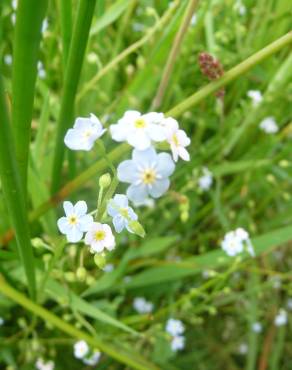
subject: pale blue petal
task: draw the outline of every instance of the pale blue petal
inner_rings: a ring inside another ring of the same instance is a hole
[[[122,194],[116,194],[113,199],[116,204],[121,208],[125,208],[128,207],[128,199],[126,195]]]
[[[145,185],[141,184],[139,185],[132,185],[128,187],[127,191],[127,195],[130,200],[134,202],[141,202],[145,200],[145,197],[146,199],[148,195],[147,188]]]
[[[74,206],[74,210],[76,215],[80,217],[81,216],[85,215],[87,211],[87,205],[85,201],[78,201]]]
[[[70,229],[71,227],[68,222],[67,217],[61,217],[57,222],[58,227],[60,231],[62,234],[66,234]]]
[[[156,170],[157,168],[157,173],[163,177],[164,178],[169,177],[173,173],[175,169],[175,165],[172,159],[170,154],[166,153],[161,153],[157,155],[157,159],[158,157],[157,164]]]
[[[92,216],[90,215],[85,215],[79,218],[79,226],[81,231],[85,232],[89,231],[89,230],[91,226],[94,221]]]
[[[115,229],[117,233],[119,233],[123,230],[125,226],[125,222],[124,218],[120,215],[116,215],[113,219],[113,224]]]
[[[150,164],[158,162],[157,161],[157,155],[155,149],[152,147],[142,151],[136,149],[134,150],[132,155],[133,161],[139,165],[146,166]]]
[[[68,216],[74,213],[74,207],[72,203],[68,201],[64,201],[63,204],[63,206],[66,216]]]
[[[76,129],[80,129],[82,130],[91,128],[92,125],[91,120],[92,119],[88,118],[78,117],[75,121],[73,128]]]
[[[149,192],[152,197],[157,198],[158,198],[168,190],[170,183],[169,179],[167,177],[166,179],[158,180],[154,183],[153,184],[151,188],[149,188]]]
[[[109,216],[113,217],[117,215],[118,213],[119,215],[119,213],[118,209],[113,206],[114,205],[111,205],[116,203],[112,200],[111,199],[108,203],[107,208],[107,212]]]
[[[128,214],[131,220],[136,221],[138,218],[137,214],[135,213],[131,207],[128,207]]]
[[[74,243],[78,242],[82,239],[83,235],[83,233],[80,229],[76,227],[72,227],[66,234],[68,242]]]
[[[137,181],[139,175],[135,162],[131,160],[126,160],[119,164],[119,165],[117,169],[117,176],[120,181],[128,183],[132,183],[136,181]]]

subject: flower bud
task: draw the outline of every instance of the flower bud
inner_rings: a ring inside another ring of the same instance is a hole
[[[109,187],[111,183],[111,177],[109,173],[106,173],[102,175],[99,179],[99,184],[100,188],[101,188],[105,189]]]
[[[139,236],[143,238],[144,238],[145,235],[145,231],[141,224],[137,221],[133,221],[129,222],[129,224],[130,229],[134,232],[132,233],[134,233]]]
[[[105,254],[95,254],[94,259],[95,264],[101,269],[103,269],[106,264],[106,261]]]
[[[67,271],[69,272],[65,272],[64,275],[66,281],[69,282],[74,282],[76,279],[75,274],[73,272]]]
[[[78,280],[82,282],[85,281],[87,273],[86,269],[83,267],[79,267],[76,272],[76,276]]]

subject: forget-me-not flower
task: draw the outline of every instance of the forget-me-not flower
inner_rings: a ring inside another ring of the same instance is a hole
[[[177,162],[179,157],[186,161],[190,161],[190,156],[188,152],[185,148],[189,145],[191,141],[189,137],[186,135],[185,131],[181,130],[178,123],[174,118],[168,117],[159,124],[164,128],[165,132],[166,140],[170,145],[171,150],[174,161]]]
[[[64,140],[65,144],[69,149],[74,150],[82,150],[87,151],[91,150],[96,140],[103,135],[106,130],[103,127],[99,120],[94,114],[90,114],[90,118],[86,118],[78,117],[75,121],[73,128],[69,129],[66,134]]]
[[[174,172],[175,166],[171,156],[167,153],[161,153],[157,154],[154,148],[152,147],[142,151],[134,149],[132,155],[132,159],[123,161],[118,167],[117,172],[118,180],[131,184],[127,190],[127,197],[134,202],[143,202],[149,195],[154,198],[158,198],[168,190],[170,182],[168,177]]]
[[[90,249],[92,253],[98,253],[103,252],[105,248],[106,249],[110,251],[114,249],[115,245],[115,239],[111,229],[109,225],[96,222],[93,222],[85,236],[85,244],[90,246]]]
[[[125,195],[121,194],[116,194],[113,199],[108,202],[107,208],[107,212],[112,218],[113,224],[115,229],[117,233],[120,233],[125,227],[129,232],[133,233],[133,231],[129,225],[131,221],[137,221],[138,217],[131,207],[129,207],[128,203],[128,199]]]
[[[87,214],[87,205],[85,201],[78,201],[74,206],[70,201],[65,201],[63,204],[64,211],[66,216],[59,219],[57,223],[59,229],[61,233],[66,235],[68,241],[73,243],[78,242],[82,239],[83,233],[89,230],[90,226],[93,222],[92,216]]]
[[[274,134],[278,132],[279,128],[274,118],[275,117],[267,117],[261,121],[259,125],[260,129],[263,131],[267,134]]]
[[[150,147],[152,143],[152,141],[156,142],[160,142],[165,140],[165,133],[163,129],[159,124],[159,123],[164,117],[163,113],[151,112],[143,115],[137,111],[131,110],[125,112],[123,117],[118,121],[118,123],[110,126],[110,132],[113,139],[114,140],[119,142],[126,141],[132,146],[140,150],[144,150]]]

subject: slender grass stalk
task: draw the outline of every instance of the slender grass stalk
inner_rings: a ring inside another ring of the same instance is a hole
[[[198,103],[211,94],[215,93],[217,91],[221,88],[225,86],[239,76],[243,74],[254,66],[292,42],[292,30],[290,32],[278,39],[259,51],[248,58],[244,61],[225,73],[223,77],[217,80],[210,83],[170,110],[167,114],[171,116],[178,116],[190,108]]]
[[[168,10],[164,14],[161,18],[155,25],[155,26],[148,31],[141,39],[134,43],[124,50],[112,60],[104,67],[85,85],[77,96],[77,102],[89,91],[94,88],[97,82],[110,71],[114,68],[123,60],[129,55],[137,50],[150,40],[154,35],[157,32],[163,28],[170,20],[175,10],[179,6],[179,2],[180,1],[176,0]]]
[[[170,110],[166,112],[166,116],[178,116],[191,107],[201,102],[205,98],[235,79],[240,75],[247,71],[255,65],[287,45],[292,42],[292,32],[290,32],[274,42],[252,56],[229,71],[225,73],[224,77],[219,80],[210,83],[188,98]],[[30,214],[29,219],[31,221],[35,220],[80,187],[98,172],[104,170],[106,167],[106,161],[103,159],[94,164],[75,178],[69,182],[53,196]],[[107,155],[111,161],[115,161],[119,159],[130,150],[129,146],[123,143]],[[1,238],[1,243],[5,244],[14,237],[11,229]]]
[[[30,243],[29,230],[26,209],[24,190],[21,184],[21,179],[15,155],[14,142],[10,126],[9,118],[7,110],[1,75],[0,78],[0,173],[2,188],[7,204],[10,217],[16,236],[18,250],[27,278],[29,291],[32,298],[35,298],[36,285],[35,281],[34,258],[31,244]]]
[[[38,1],[40,0],[19,0],[18,4],[17,13],[13,57],[12,88],[12,119],[15,141],[15,150],[25,197],[26,197],[29,150],[31,126],[37,69],[37,65],[39,54],[39,47],[41,36],[41,25],[47,9],[48,0]]]
[[[96,0],[80,0],[75,24],[69,51],[68,59],[65,74],[63,97],[62,96],[61,107],[57,130],[53,163],[52,180],[51,188],[53,193],[58,190],[60,182],[65,147],[63,141],[65,133],[72,123],[74,111],[74,103],[80,76],[91,24],[95,8]]]
[[[59,0],[60,18],[62,42],[63,52],[62,56],[63,58],[63,68],[65,72],[68,57],[70,44],[72,31],[72,1],[70,0]]]
[[[149,362],[144,358],[133,353],[129,353],[104,342],[101,338],[93,337],[69,324],[58,317],[49,311],[35,303],[6,283],[0,275],[0,290],[2,294],[14,301],[41,318],[46,322],[50,323],[60,330],[75,338],[82,339],[86,341],[91,346],[100,350],[120,362],[139,370],[160,370],[157,366]]]
[[[166,63],[157,93],[153,101],[152,106],[154,110],[160,107],[171,76],[172,71],[174,67],[175,62],[178,56],[181,45],[188,28],[194,11],[197,5],[198,0],[190,0],[185,12],[179,29],[176,35],[170,52]]]

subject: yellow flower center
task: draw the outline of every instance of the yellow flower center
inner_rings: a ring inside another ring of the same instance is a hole
[[[152,169],[148,169],[144,171],[142,175],[142,180],[144,184],[153,184],[156,178],[156,172]]]
[[[95,239],[96,241],[100,241],[104,240],[105,236],[105,232],[103,230],[99,230],[95,232]]]
[[[139,118],[137,119],[136,119],[134,124],[136,128],[144,128],[146,127],[146,123],[144,119],[143,118]]]
[[[84,139],[88,139],[92,134],[92,131],[91,130],[88,130],[84,131],[83,135]]]
[[[176,134],[174,134],[172,138],[173,141],[175,146],[179,146],[179,141]]]
[[[73,215],[69,217],[68,220],[69,224],[74,225],[78,224],[77,223],[77,217],[74,215]]]
[[[128,209],[126,208],[121,208],[120,210],[120,214],[124,217],[128,217]]]

